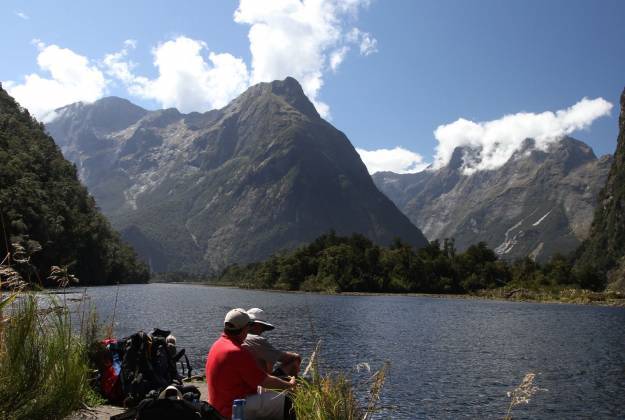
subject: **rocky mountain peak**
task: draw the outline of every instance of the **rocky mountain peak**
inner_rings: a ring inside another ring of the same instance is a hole
[[[278,98],[286,103],[299,112],[314,120],[320,119],[320,116],[311,101],[307,97],[298,81],[292,77],[288,77],[283,80],[278,80],[267,83],[260,83],[251,87],[241,95],[238,101],[245,102],[251,100],[258,101],[275,99]]]
[[[411,175],[389,174],[374,174],[373,178],[379,188],[431,239],[455,238],[457,248],[462,249],[483,240],[503,257],[514,259],[529,256],[544,261],[555,252],[565,253],[573,250],[588,233],[590,221],[599,190],[605,181],[611,160],[609,156],[598,160],[592,149],[584,143],[569,137],[565,137],[543,149],[537,147],[533,139],[526,139],[520,149],[500,168],[464,172],[466,166],[479,161],[482,152],[479,148],[459,147],[455,149],[447,166]]]
[[[621,106],[621,108],[619,120],[619,125],[621,132],[625,131],[625,90],[624,90],[621,96],[620,102]]]
[[[122,129],[134,123],[146,115],[148,111],[122,98],[113,96],[102,98],[90,104],[81,102],[69,105],[55,110],[56,116],[56,120],[60,118],[66,122],[71,122],[74,124],[83,125],[87,124],[92,128],[96,130],[103,130],[114,131]]]

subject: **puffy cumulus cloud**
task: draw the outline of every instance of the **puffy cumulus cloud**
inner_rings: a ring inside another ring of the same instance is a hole
[[[131,74],[132,65],[125,61],[127,49],[107,56],[109,72],[127,84],[130,93],[143,98],[157,100],[163,107],[177,107],[181,112],[203,111],[222,107],[248,87],[249,79],[247,67],[243,60],[228,53],[217,53],[208,51],[208,61],[203,54],[208,48],[204,42],[181,36],[156,46],[153,50],[154,64],[158,70],[158,77],[151,79]]]
[[[124,47],[118,52],[107,54],[102,61],[102,64],[108,76],[110,76],[120,80],[125,83],[131,83],[136,79],[131,70],[136,67],[135,63],[127,59],[130,50],[135,49],[137,44],[136,40],[129,39],[124,42]]]
[[[505,116],[499,119],[485,122],[475,122],[461,118],[452,123],[439,126],[434,133],[438,143],[434,160],[434,168],[440,168],[448,163],[456,147],[465,146],[477,151],[475,155],[465,156],[464,173],[469,174],[478,170],[492,170],[500,167],[508,161],[516,151],[520,150],[524,140],[530,138],[534,139],[536,148],[545,150],[550,143],[557,141],[575,131],[588,128],[597,118],[608,115],[613,105],[602,98],[592,99],[584,98],[569,108],[553,112],[531,113],[523,112]]]
[[[302,85],[303,90],[315,105],[322,116],[329,117],[329,106],[318,99],[323,83],[324,72],[328,69],[336,71],[343,60],[351,43],[360,42],[360,36],[355,40],[345,25],[348,18],[354,19],[360,9],[369,5],[369,0],[241,0],[234,16],[235,22],[251,25],[248,35],[252,57],[251,83],[266,82],[291,76],[296,78]],[[368,34],[370,44],[375,45],[375,40]]]
[[[391,171],[397,173],[415,173],[423,170],[429,165],[423,161],[423,157],[419,154],[400,147],[396,147],[392,149],[365,150],[358,148],[356,149],[367,168],[370,174],[383,171]]]
[[[228,53],[211,52],[204,42],[183,36],[168,40],[153,48],[154,64],[159,74],[153,78],[135,73],[138,65],[129,59],[137,41],[127,40],[120,51],[107,54],[96,62],[65,48],[40,44],[39,65],[42,71],[51,73],[50,79],[35,73],[27,75],[23,84],[10,81],[4,84],[18,100],[40,118],[55,108],[77,101],[94,101],[106,93],[107,86],[121,83],[132,96],[156,101],[165,107],[176,107],[183,112],[207,110],[224,106],[252,84],[291,76],[297,79],[322,116],[329,117],[329,106],[318,98],[328,71],[336,72],[352,48],[359,50],[361,55],[369,55],[377,50],[377,41],[369,34],[351,26],[362,9],[368,7],[370,0],[240,0],[233,19],[238,23],[250,25],[248,36],[252,58],[249,68],[243,60]]]
[[[104,94],[107,83],[102,71],[86,57],[78,54],[69,49],[60,47],[56,45],[47,45],[37,40],[33,40],[39,50],[37,62],[42,72],[49,73],[48,79],[36,73],[25,75],[23,83],[11,81],[3,82],[3,85],[16,100],[32,114],[45,123],[54,117],[53,109],[78,101],[91,102],[96,100]]]

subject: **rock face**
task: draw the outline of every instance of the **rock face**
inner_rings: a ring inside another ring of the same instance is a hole
[[[621,96],[621,110],[619,120],[619,132],[616,149],[605,187],[600,192],[597,207],[588,238],[579,249],[576,265],[580,267],[592,267],[607,275],[609,283],[608,288],[625,292],[625,140],[625,89]]]
[[[373,177],[374,181],[423,232],[430,240],[454,237],[456,246],[460,250],[483,240],[503,258],[514,259],[529,256],[542,262],[557,252],[565,254],[574,250],[587,235],[599,190],[605,181],[611,161],[609,155],[598,159],[587,145],[571,138],[565,138],[543,151],[536,149],[532,140],[526,140],[523,148],[498,170],[478,171],[466,176],[461,169],[465,154],[476,152],[465,148],[457,148],[447,166],[437,170],[428,170],[414,174],[377,173]]]
[[[260,84],[250,88],[225,108],[204,113],[181,114],[175,108],[149,112],[119,98],[105,98],[90,105],[76,104],[58,110],[58,117],[48,125],[49,132],[57,138],[65,156],[76,164],[80,175],[104,213],[156,271],[214,272],[230,264],[260,260],[278,251],[301,245],[332,229],[339,234],[361,233],[378,243],[387,244],[397,236],[418,247],[426,243],[424,236],[374,185],[357,153],[345,135],[321,118],[294,78]]]

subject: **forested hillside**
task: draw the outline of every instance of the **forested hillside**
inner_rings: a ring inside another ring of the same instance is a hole
[[[138,261],[133,250],[121,242],[119,235],[111,229],[107,221],[97,208],[93,199],[77,179],[76,168],[65,159],[51,137],[45,134],[43,126],[30,116],[29,112],[23,109],[0,87],[0,220],[0,259],[16,268],[23,276],[45,284],[52,265],[68,266],[70,272],[78,277],[82,285],[140,282],[146,282],[149,278],[147,267]]]
[[[578,251],[577,266],[591,267],[606,277],[609,283],[608,287],[618,290],[625,291],[625,89],[621,96],[621,109],[619,121],[619,132],[615,154],[606,185],[600,193],[597,207],[592,224],[589,237],[582,245]]]

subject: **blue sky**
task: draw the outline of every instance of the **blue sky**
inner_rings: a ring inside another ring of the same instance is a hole
[[[9,91],[41,117],[52,108],[77,100],[93,100],[105,95],[118,95],[151,109],[174,105],[185,111],[217,108],[254,82],[294,75],[318,107],[361,151],[369,169],[415,170],[433,161],[443,161],[451,148],[461,144],[479,145],[493,154],[479,168],[490,169],[515,149],[519,138],[531,133],[547,142],[567,132],[591,145],[598,154],[612,153],[615,146],[619,96],[625,86],[625,1],[615,0],[488,1],[326,0],[300,2],[296,0],[188,1],[79,2],[3,1],[0,6],[0,52],[3,56],[0,79]],[[578,104],[585,97],[595,100]],[[577,104],[575,109],[556,114]]]

